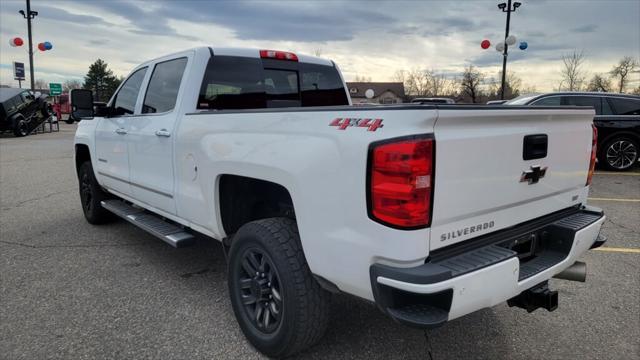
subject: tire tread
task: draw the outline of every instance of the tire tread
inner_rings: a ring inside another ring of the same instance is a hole
[[[290,332],[290,337],[277,353],[267,355],[279,357],[288,356],[310,347],[321,339],[327,327],[329,315],[330,294],[320,286],[311,273],[303,251],[295,221],[288,218],[268,218],[247,223],[237,233],[251,232],[257,235],[266,242],[265,246],[284,256],[286,262],[290,270],[293,276],[297,302],[295,329]]]

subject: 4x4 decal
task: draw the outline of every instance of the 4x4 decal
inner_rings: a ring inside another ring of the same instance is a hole
[[[375,131],[379,128],[383,127],[383,119],[361,118],[335,118],[328,126],[337,126],[339,130],[345,130],[349,127],[363,127],[367,128],[367,131]]]

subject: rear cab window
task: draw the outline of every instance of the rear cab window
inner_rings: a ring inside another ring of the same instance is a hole
[[[209,60],[201,87],[197,105],[197,109],[209,110],[250,109],[287,107],[329,106],[348,105],[348,100],[343,83],[335,66],[257,58],[215,55]]]

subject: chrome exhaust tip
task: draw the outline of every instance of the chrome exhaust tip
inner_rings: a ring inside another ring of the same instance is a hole
[[[586,263],[578,261],[576,261],[573,265],[561,272],[555,275],[554,278],[567,280],[571,281],[584,282],[586,281]]]

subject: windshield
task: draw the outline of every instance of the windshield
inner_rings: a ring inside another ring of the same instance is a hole
[[[504,105],[525,105],[534,98],[538,96],[540,94],[525,94],[527,95],[522,95],[510,100],[505,102]]]

